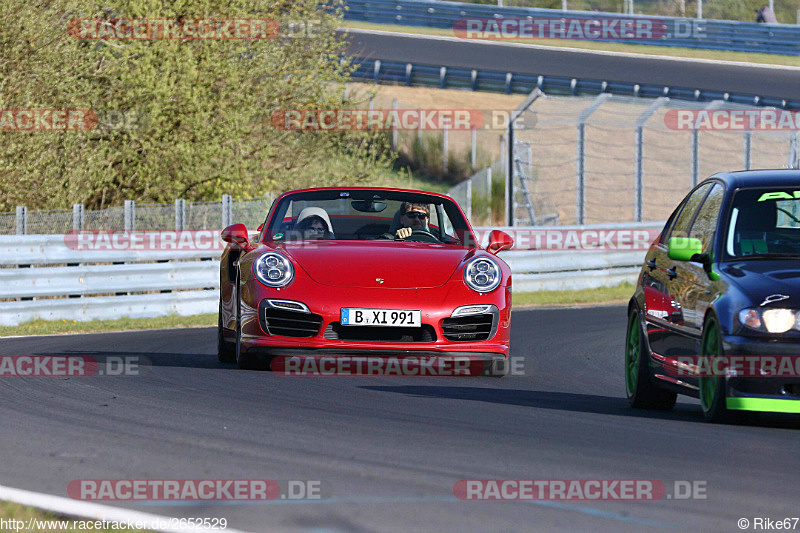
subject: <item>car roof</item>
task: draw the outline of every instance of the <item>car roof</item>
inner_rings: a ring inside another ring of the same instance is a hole
[[[729,172],[715,174],[710,178],[716,178],[721,180],[727,184],[730,189],[757,187],[782,186],[797,186],[800,181],[800,170],[796,169],[772,169],[770,170],[760,170]]]

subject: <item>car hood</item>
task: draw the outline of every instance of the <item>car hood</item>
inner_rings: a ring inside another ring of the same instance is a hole
[[[444,285],[465,258],[474,254],[475,250],[451,245],[409,242],[379,241],[325,241],[311,244],[307,242],[285,243],[275,246],[276,250],[284,252],[317,283],[335,287],[430,288]]]
[[[727,263],[721,269],[729,278],[732,283],[739,287],[752,302],[754,306],[766,306],[800,308],[800,260],[761,260],[739,261]]]

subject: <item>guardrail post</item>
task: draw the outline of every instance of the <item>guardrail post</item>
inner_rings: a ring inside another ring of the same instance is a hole
[[[83,230],[85,221],[84,218],[84,208],[83,204],[73,204],[73,230]]]
[[[375,60],[373,68],[374,70],[373,74],[375,83],[376,82],[378,82],[379,78],[381,64],[381,60]]]
[[[222,227],[225,228],[233,224],[232,203],[232,196],[227,194],[222,196],[222,203],[221,207],[222,217]]]
[[[604,102],[612,97],[612,93],[602,93],[596,97],[590,105],[580,113],[578,117],[577,134],[577,143],[576,147],[577,157],[576,184],[576,224],[581,225],[585,224],[585,125],[591,114],[599,108]]]
[[[185,229],[186,219],[185,199],[175,199],[175,227],[176,231],[180,231]]]
[[[443,66],[441,67],[440,68],[440,88],[445,90],[446,86],[446,79],[447,67]]]
[[[131,200],[125,200],[124,205],[124,230],[129,231],[135,230],[135,201]]]
[[[744,132],[743,165],[744,170],[751,170],[751,132],[749,131]]]
[[[16,206],[16,235],[27,235],[27,206]]]
[[[663,105],[670,99],[666,97],[659,97],[641,114],[637,118],[635,126],[636,135],[635,154],[635,222],[642,222],[643,188],[643,127],[647,120]]]

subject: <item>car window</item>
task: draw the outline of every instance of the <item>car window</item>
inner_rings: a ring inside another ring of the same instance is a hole
[[[800,185],[794,187],[774,188],[761,188],[743,189],[736,191],[732,201],[725,243],[725,256],[729,258],[785,256],[800,257]]]
[[[706,195],[713,184],[709,182],[699,187],[685,199],[681,210],[673,226],[670,231],[667,241],[673,237],[688,237],[690,228],[696,214]]]
[[[724,188],[720,183],[716,183],[706,197],[704,202],[697,215],[689,233],[689,237],[700,239],[703,245],[703,252],[708,254],[711,250],[716,227],[722,202],[724,198]]]

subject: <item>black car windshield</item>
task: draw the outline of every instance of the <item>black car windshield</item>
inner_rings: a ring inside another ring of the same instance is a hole
[[[408,242],[424,242],[471,247],[475,246],[470,227],[453,200],[419,193],[378,190],[316,190],[295,193],[286,196],[276,205],[263,235],[263,241],[352,240],[394,240]],[[409,228],[405,233],[397,234],[401,228]]]
[[[745,189],[736,192],[732,202],[726,239],[724,243],[725,257],[730,258],[767,258],[800,257],[800,183],[797,187]]]

